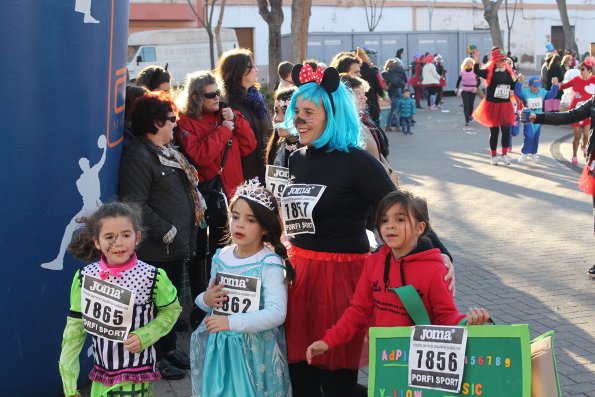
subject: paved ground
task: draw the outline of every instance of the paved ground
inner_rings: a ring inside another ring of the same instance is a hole
[[[587,277],[586,270],[592,266],[595,256],[588,250],[594,243],[590,198],[578,190],[576,185],[579,169],[569,164],[570,152],[570,127],[543,127],[539,153],[542,159],[538,165],[531,162],[517,164],[522,138],[513,138],[512,166],[492,166],[489,162],[487,129],[474,125],[471,130],[464,131],[462,110],[459,97],[445,98],[444,110],[420,110],[416,118],[418,122],[411,137],[390,132],[391,162],[399,172],[402,184],[427,197],[433,225],[455,258],[457,281],[456,300],[461,312],[470,306],[487,307],[499,324],[529,323],[533,338],[550,329],[556,330],[555,343],[561,385],[565,396],[595,396],[595,310],[593,306],[595,282]],[[156,396],[188,397],[191,393],[189,378],[179,381],[156,383]],[[183,334],[179,346],[187,346],[188,334]],[[361,371],[361,381],[365,384],[367,371]]]

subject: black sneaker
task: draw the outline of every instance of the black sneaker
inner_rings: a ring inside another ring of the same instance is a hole
[[[594,279],[595,279],[595,264],[588,272],[589,276]]]
[[[190,364],[189,357],[183,352],[179,350],[173,350],[175,351],[162,355],[165,359],[176,367],[180,369],[190,369]]]
[[[170,363],[167,359],[163,359],[158,361],[156,365],[163,379],[168,380],[177,380],[185,378],[185,370],[178,368]]]

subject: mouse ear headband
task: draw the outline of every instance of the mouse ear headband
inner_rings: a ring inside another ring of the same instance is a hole
[[[338,71],[332,67],[325,68],[318,66],[315,71],[310,64],[303,65],[301,64],[296,64],[293,68],[291,72],[293,83],[298,87],[304,84],[312,82],[322,87],[327,93],[329,97],[333,112],[335,111],[332,93],[336,91],[339,86],[340,80]]]

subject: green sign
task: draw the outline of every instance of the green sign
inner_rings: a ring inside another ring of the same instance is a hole
[[[368,397],[439,397],[462,396],[505,397],[531,397],[531,357],[528,325],[496,325],[492,326],[469,326],[462,387],[459,395],[442,391],[408,387],[408,367],[411,327],[370,328],[369,334],[370,348]]]

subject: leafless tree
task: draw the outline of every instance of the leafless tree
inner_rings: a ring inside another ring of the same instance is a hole
[[[201,17],[197,10],[195,6],[198,7],[198,1],[195,1],[196,4],[194,5],[191,0],[187,0],[188,5],[199,22],[204,26],[206,31],[209,38],[209,46],[211,69],[215,68],[214,48],[213,19],[214,10],[216,5],[219,0],[204,0],[204,12],[205,18]],[[224,11],[225,1],[219,7],[221,16]],[[222,15],[220,18],[222,22]],[[220,43],[220,37],[218,41]],[[220,30],[220,24],[219,27]]]
[[[428,14],[428,30],[432,31],[432,20],[434,8],[434,6],[436,2],[436,0],[427,0]]]
[[[565,48],[572,50],[576,54],[578,54],[578,47],[575,39],[573,30],[571,28],[567,11],[566,0],[556,0],[558,7],[562,23],[563,31],[565,38]]]
[[[269,29],[269,84],[272,88],[277,84],[279,79],[276,67],[281,61],[281,26],[284,20],[284,16],[282,8],[282,0],[258,0],[259,13],[268,25]]]
[[[488,24],[491,33],[493,45],[502,49],[503,47],[502,37],[499,23],[498,12],[500,7],[503,0],[498,0],[494,1],[488,0],[482,0],[484,8],[484,18]]]
[[[379,23],[382,17],[383,8],[386,0],[361,0],[364,7],[368,26],[369,31],[373,32]]]
[[[505,0],[505,10],[506,14],[507,30],[507,50],[510,54],[511,52],[510,43],[511,31],[512,27],[514,24],[514,22],[518,0],[515,0],[512,13],[512,17],[510,19],[509,17],[509,13],[508,0]]]
[[[221,39],[221,27],[223,19],[226,0],[222,0],[222,2],[220,6],[220,10],[216,26],[215,27],[215,39],[217,46],[217,58],[220,58],[223,52],[223,49]]]
[[[292,16],[290,42],[290,61],[294,63],[301,63],[306,57],[309,25],[309,21],[311,13],[312,0],[292,0]]]

